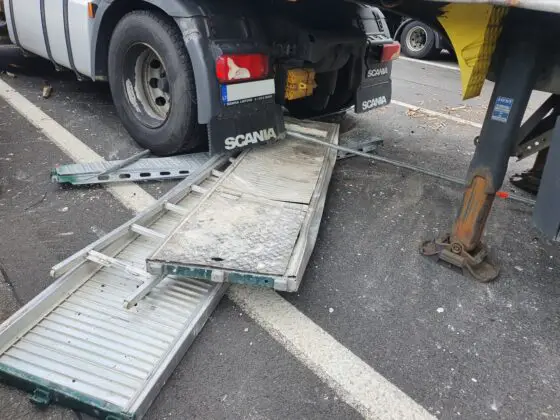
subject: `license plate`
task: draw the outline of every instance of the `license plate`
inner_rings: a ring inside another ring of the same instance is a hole
[[[358,113],[363,113],[389,104],[391,100],[391,92],[392,94],[391,81],[372,85],[361,86],[357,91],[356,95],[355,112]]]
[[[227,106],[235,105],[257,101],[260,101],[273,98],[275,93],[275,83],[273,78],[264,80],[226,85],[221,85],[221,95],[222,103]]]

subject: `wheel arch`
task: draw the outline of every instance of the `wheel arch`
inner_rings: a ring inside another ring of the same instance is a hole
[[[393,34],[393,39],[398,40],[399,40],[403,30],[405,26],[409,23],[414,21],[414,19],[410,18],[406,18],[408,19],[404,19],[399,25],[395,31],[394,36]]]
[[[445,44],[444,39],[441,33],[437,31],[432,29],[433,34],[434,32],[435,48],[439,50],[445,48]]]
[[[91,40],[92,46],[91,51],[92,74],[94,80],[106,81],[108,72],[108,57],[109,43],[113,32],[120,19],[129,12],[137,10],[150,10],[158,12],[171,18],[184,17],[205,16],[204,10],[194,2],[190,0],[144,0],[140,1],[120,0],[110,0],[101,3],[96,12],[96,18],[92,30],[92,35]]]
[[[193,67],[197,96],[198,120],[200,124],[208,124],[221,110],[221,91],[215,75],[215,55],[220,50],[210,39],[212,29],[219,29],[222,38],[229,40],[232,46],[250,45],[252,47],[267,44],[258,20],[249,17],[251,12],[237,3],[229,3],[217,0],[106,0],[98,7],[96,20],[92,34],[92,72],[94,80],[106,81],[108,77],[108,55],[109,41],[118,22],[126,13],[136,10],[154,10],[172,20],[181,33]]]

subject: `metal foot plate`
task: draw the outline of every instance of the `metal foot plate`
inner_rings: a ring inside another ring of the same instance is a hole
[[[461,244],[451,242],[449,234],[436,239],[424,242],[420,248],[420,253],[425,256],[434,257],[439,261],[444,261],[463,270],[463,273],[467,272],[471,277],[480,282],[486,283],[496,279],[499,274],[499,268],[489,260],[487,249],[483,244],[471,252],[464,250]]]

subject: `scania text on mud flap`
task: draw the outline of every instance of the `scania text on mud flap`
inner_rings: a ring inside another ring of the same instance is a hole
[[[392,41],[381,46],[381,48],[373,47],[368,48],[366,55],[366,70],[363,75],[363,80],[356,93],[355,108],[355,112],[360,113],[366,112],[389,104],[391,100],[392,88],[392,84],[390,79],[392,64],[392,60],[399,56],[400,52],[400,44]]]
[[[387,99],[384,95],[379,97],[363,101],[361,105],[361,109],[363,110],[367,110],[379,107],[387,104]]]
[[[170,155],[204,149],[208,140],[211,153],[253,146],[284,137],[284,110],[296,118],[315,117],[348,110],[357,103],[356,112],[365,112],[390,102],[391,61],[398,57],[399,45],[392,41],[384,16],[378,8],[342,1],[328,3],[328,13],[317,13],[326,6],[319,0],[292,2],[277,0],[262,2],[207,0],[147,0],[140,2],[105,0],[63,0],[58,7],[50,8],[34,0],[0,0],[5,2],[7,25],[11,41],[23,51],[49,59],[57,68],[64,67],[72,70],[78,78],[109,82],[117,113],[131,137],[143,147],[158,155]],[[272,128],[276,136],[263,141],[255,134]]]
[[[388,66],[382,66],[382,67],[374,69],[369,69],[367,73],[367,78],[373,78],[386,75],[390,72],[389,71]]]
[[[225,139],[225,149],[230,150],[243,147],[248,145],[255,144],[268,141],[272,139],[277,139],[277,136],[273,127],[268,129],[265,129],[244,134],[241,134],[234,137],[229,137]]]

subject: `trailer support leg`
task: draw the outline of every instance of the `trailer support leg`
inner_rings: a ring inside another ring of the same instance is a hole
[[[488,261],[487,249],[481,240],[496,194],[503,182],[511,153],[516,145],[523,116],[535,82],[538,66],[540,45],[538,31],[535,25],[526,32],[514,30],[503,34],[500,41],[507,49],[504,60],[498,72],[495,86],[481,132],[476,151],[469,168],[463,201],[450,233],[433,241],[425,242],[420,250],[424,255],[433,256],[461,268],[479,281],[486,282],[493,280],[499,275],[499,269]]]

